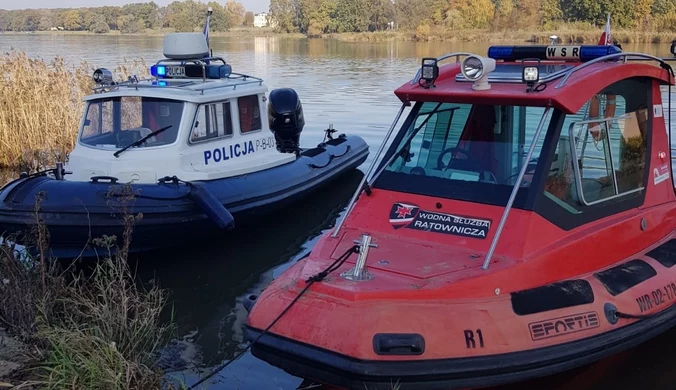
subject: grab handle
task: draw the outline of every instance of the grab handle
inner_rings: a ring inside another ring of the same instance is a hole
[[[425,347],[425,341],[422,335],[418,334],[384,334],[383,333],[374,335],[373,340],[373,348],[375,353],[379,355],[420,355],[424,353]]]
[[[114,184],[118,182],[118,178],[110,176],[93,176],[90,178],[92,182],[97,183],[100,181],[98,180],[107,180]]]

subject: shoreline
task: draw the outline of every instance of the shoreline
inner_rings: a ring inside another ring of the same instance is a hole
[[[132,33],[122,33],[119,31],[112,31],[105,33],[96,33],[88,31],[67,31],[63,30],[57,31],[48,30],[40,31],[0,31],[0,36],[4,35],[15,36],[46,35],[57,36],[101,36],[116,37],[120,36],[125,37],[163,37],[168,33],[176,32],[172,29],[162,29],[154,30],[148,29],[142,32]],[[223,32],[209,31],[210,38],[217,37],[263,37],[274,36],[294,38],[304,38],[306,35],[299,33],[278,33],[270,28],[260,28],[253,27],[249,28],[236,28]]]
[[[328,39],[346,42],[388,42],[392,41],[415,42],[499,42],[503,43],[524,42],[539,44],[548,44],[552,35],[558,36],[560,44],[595,44],[602,33],[602,28],[591,28],[581,29],[565,25],[558,29],[541,30],[537,29],[509,31],[499,31],[491,29],[473,30],[452,30],[441,28],[431,28],[429,32],[419,33],[415,31],[392,31],[329,33],[311,37],[301,33],[279,33],[270,28],[237,28],[224,32],[210,32],[210,37],[224,38],[275,37],[287,39]],[[137,33],[122,33],[115,31],[100,34],[87,31],[40,31],[26,32],[4,31],[0,35],[15,35],[20,36],[31,35],[74,36],[117,36],[140,37],[161,37],[168,33],[173,32],[173,28],[172,29],[148,30]],[[612,32],[612,37],[620,43],[669,43],[675,38],[672,32],[640,31],[628,29],[617,29]]]

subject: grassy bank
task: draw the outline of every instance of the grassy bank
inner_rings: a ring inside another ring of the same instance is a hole
[[[497,29],[454,30],[446,27],[422,25],[413,30],[397,30],[353,33],[353,32],[324,34],[320,37],[349,42],[413,41],[501,42],[523,42],[548,43],[550,35],[557,35],[563,43],[597,43],[603,29],[587,23],[578,22],[576,23],[558,23],[547,28],[515,29],[511,28]],[[638,30],[634,29],[612,29],[612,37],[621,43],[670,43],[675,37],[673,31],[659,31],[655,29]],[[306,34],[298,33],[280,33],[271,28],[242,27],[223,32],[210,32],[210,36],[228,38],[255,37],[268,37],[275,36],[287,38],[305,38]],[[162,36],[175,30],[166,29],[149,29],[136,33],[123,34],[118,31],[111,31],[107,33],[99,34],[87,31],[46,31],[24,32],[4,32],[9,35],[24,35],[28,34],[47,35],[66,35],[139,36]]]
[[[169,28],[163,28],[161,29],[147,29],[134,33],[124,33],[114,30],[104,33],[96,33],[89,31],[67,31],[63,30],[33,31],[18,31],[20,32],[8,31],[2,32],[0,36],[4,35],[39,35],[62,36],[153,36],[162,37],[168,33],[172,33],[176,30]],[[230,37],[234,38],[249,37],[282,36],[292,38],[301,38],[306,36],[299,33],[281,34],[270,28],[243,27],[233,28],[228,31],[210,31],[210,37]],[[195,30],[195,32],[200,32],[203,30]]]
[[[39,200],[36,209],[36,222],[29,232],[36,255],[30,258],[17,253],[16,248],[6,243],[0,244],[0,322],[18,342],[29,347],[30,355],[17,362],[18,356],[10,357],[14,370],[0,378],[0,382],[40,389],[157,389],[163,386],[162,372],[155,364],[157,351],[173,333],[173,323],[161,321],[161,315],[166,303],[167,292],[155,286],[147,290],[136,280],[129,267],[126,256],[131,229],[139,217],[125,212],[122,217],[127,231],[119,240],[121,244],[120,250],[96,263],[92,269],[77,270],[73,264],[63,267],[56,261],[43,257],[49,241],[46,230],[39,220]],[[100,246],[113,248],[117,238],[105,237],[96,241]],[[132,198],[123,192],[122,203]],[[125,211],[126,205],[120,204],[119,209]],[[4,348],[0,343],[0,358]]]
[[[521,43],[525,42],[545,44],[550,42],[550,36],[555,35],[559,38],[561,43],[588,44],[596,44],[603,30],[582,24],[578,25],[562,25],[559,29],[537,30],[509,30],[499,31],[486,29],[480,30],[453,30],[423,26],[414,31],[389,31],[353,33],[326,34],[324,37],[350,42],[414,41],[480,42],[490,42],[495,44],[510,43]],[[612,37],[620,43],[670,43],[675,37],[672,32],[642,31],[630,30],[612,30]]]

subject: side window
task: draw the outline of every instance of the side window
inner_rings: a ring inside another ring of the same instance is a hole
[[[258,95],[251,95],[238,98],[238,104],[240,127],[241,134],[261,130],[262,128]]]
[[[105,134],[113,132],[113,120],[112,111],[113,102],[109,100],[107,101],[91,102],[88,106],[85,120],[83,128],[82,138],[83,140]]]
[[[580,213],[587,207],[628,196],[643,189],[645,177],[646,151],[647,146],[648,100],[650,84],[642,81],[629,79],[613,84],[590,99],[577,114],[566,115],[544,192],[571,213]]]
[[[228,137],[233,135],[232,118],[230,108],[230,102],[202,105],[198,109],[197,115],[190,138],[190,142],[192,143],[224,137]]]

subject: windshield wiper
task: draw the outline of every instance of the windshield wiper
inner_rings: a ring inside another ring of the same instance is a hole
[[[124,151],[132,147],[137,146],[143,143],[148,139],[172,127],[174,125],[169,125],[167,126],[162,128],[154,131],[150,133],[136,141],[126,146],[121,149],[117,150],[114,154],[115,157],[119,157],[119,153],[120,154]]]

